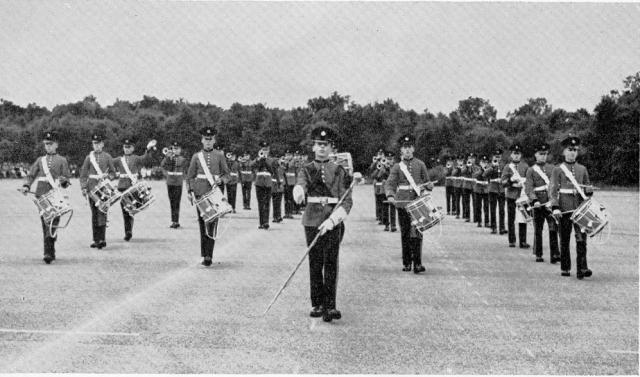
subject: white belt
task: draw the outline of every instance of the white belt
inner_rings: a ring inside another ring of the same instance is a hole
[[[91,179],[101,179],[105,176],[96,174],[94,175],[92,174],[88,176]]]
[[[36,181],[48,182],[48,181],[47,177],[43,176],[42,177],[38,177],[37,176]]]
[[[377,186],[379,186],[383,185],[383,182],[375,182],[376,187]]]
[[[559,193],[562,194],[568,194],[575,195],[577,193],[575,189],[559,189]]]
[[[488,185],[488,182],[484,181],[479,181],[477,179],[475,183],[477,184],[484,185]]]
[[[295,173],[286,173],[287,176],[295,176]]]
[[[249,171],[241,171],[242,174],[250,174],[253,172]]]
[[[413,190],[413,188],[409,185],[399,185],[398,188],[398,190]]]
[[[230,176],[236,176],[237,178],[238,174],[234,172],[233,171],[232,173],[231,171]]]
[[[548,185],[542,185],[544,186],[540,186],[533,189],[533,191],[539,192],[542,191],[547,191],[548,189]]]
[[[261,176],[271,176],[271,173],[267,172],[257,172],[256,175]]]
[[[168,175],[174,175],[176,176],[183,175],[183,172],[167,172]]]
[[[338,202],[338,198],[328,197],[308,197],[307,200],[308,203],[312,203],[329,204],[337,204]]]
[[[490,182],[500,183],[501,182],[501,178],[497,178],[493,179],[490,179]]]
[[[132,180],[133,180],[136,175],[134,174],[129,175],[127,174],[121,174],[120,173],[119,178],[128,178]]]
[[[475,181],[475,179],[473,178],[463,177],[463,180],[468,181],[476,182]]]
[[[197,174],[196,178],[204,179],[208,179],[206,174]]]

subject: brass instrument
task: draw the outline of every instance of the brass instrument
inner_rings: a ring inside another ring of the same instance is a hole
[[[259,159],[266,158],[266,153],[265,151],[261,149],[258,153],[258,157]]]
[[[165,156],[169,153],[169,149],[168,147],[164,147],[162,150],[163,155],[165,155]]]
[[[452,163],[451,162],[447,162],[446,164],[446,168],[451,168],[452,167]]]
[[[162,150],[163,155],[167,156],[168,157],[173,157],[174,155],[173,149],[168,147],[164,147]]]
[[[225,156],[226,156],[227,159],[232,159],[233,155],[231,152],[227,152]]]

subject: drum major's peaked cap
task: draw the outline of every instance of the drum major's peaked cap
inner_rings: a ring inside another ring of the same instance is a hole
[[[337,136],[336,132],[332,129],[328,127],[321,126],[314,128],[311,132],[311,140],[316,141],[328,142],[335,141]]]
[[[570,135],[561,141],[561,143],[562,147],[566,148],[567,147],[573,147],[580,146],[580,139],[576,136]]]
[[[548,143],[544,143],[544,142],[536,146],[536,152],[547,152],[550,150],[550,146]]]
[[[93,133],[91,137],[92,142],[100,142],[104,141],[104,135],[103,135],[100,133]]]
[[[207,126],[200,129],[200,134],[205,137],[212,137],[216,135],[216,130],[212,127]]]
[[[57,142],[58,140],[58,134],[53,131],[46,131],[43,136],[43,140],[46,141]]]
[[[400,147],[410,146],[414,146],[415,144],[415,137],[411,134],[405,134],[398,139],[398,143]]]

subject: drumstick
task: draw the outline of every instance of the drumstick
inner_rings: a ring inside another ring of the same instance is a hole
[[[23,191],[20,189],[15,189],[21,193],[26,194],[31,194],[35,195],[35,192],[31,191]]]

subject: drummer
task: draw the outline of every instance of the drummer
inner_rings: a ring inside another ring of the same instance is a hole
[[[43,142],[46,155],[38,158],[31,167],[26,177],[26,181],[20,190],[25,195],[28,193],[33,182],[37,181],[35,196],[38,199],[51,190],[56,189],[50,183],[58,184],[63,188],[67,188],[70,184],[70,173],[67,159],[57,154],[58,142],[58,137],[55,132],[49,131],[44,133]],[[43,217],[41,217],[42,228],[44,239],[44,256],[43,260],[46,264],[50,264],[56,257],[55,243],[57,236],[51,236],[49,224],[46,224]],[[53,228],[59,224],[60,217],[56,217],[53,221]]]
[[[554,168],[551,173],[549,193],[554,216],[559,219],[560,227],[560,257],[562,276],[570,276],[571,262],[569,245],[572,227],[575,231],[576,247],[576,275],[578,279],[592,276],[592,272],[587,265],[587,234],[581,231],[580,227],[572,222],[571,215],[584,200],[582,194],[588,197],[593,194],[587,168],[576,161],[580,146],[580,138],[570,135],[562,141],[564,162]],[[579,186],[573,185],[572,180]]]
[[[413,271],[417,274],[426,270],[422,263],[422,234],[411,223],[411,218],[405,207],[410,202],[418,197],[416,189],[422,193],[426,190],[432,190],[434,185],[430,181],[426,166],[424,162],[414,157],[415,139],[413,135],[408,134],[401,137],[398,141],[400,147],[401,161],[393,165],[385,185],[385,190],[388,201],[395,205],[397,209],[401,233],[403,271],[411,271],[413,262]]]
[[[88,198],[92,216],[93,243],[89,247],[101,249],[106,247],[106,232],[107,214],[98,209],[94,200],[89,194],[103,181],[107,179],[114,179],[116,171],[114,165],[113,159],[110,154],[103,151],[104,145],[104,135],[95,132],[92,136],[92,145],[93,151],[86,157],[80,170],[80,183],[83,196]]]
[[[554,264],[560,261],[560,255],[558,247],[558,241],[557,224],[550,215],[550,211],[551,205],[549,201],[548,191],[550,182],[549,178],[555,165],[546,162],[550,147],[548,143],[541,143],[537,148],[535,153],[536,163],[529,168],[526,173],[525,192],[533,205],[534,237],[534,252],[536,256],[536,262],[544,262],[542,246],[543,240],[542,236],[545,219],[548,225],[550,252],[550,263]]]
[[[114,163],[119,179],[117,188],[121,193],[126,191],[137,182],[140,169],[144,166],[147,167],[152,164],[154,157],[153,151],[155,150],[156,140],[151,140],[147,145],[147,149],[143,155],[136,155],[132,153],[135,151],[135,141],[131,138],[125,138],[122,143],[123,153],[124,155],[116,159]],[[125,204],[122,200],[120,203],[122,211],[124,222],[125,241],[129,241],[132,237],[132,232],[134,219],[125,208]]]
[[[219,186],[228,181],[230,171],[227,165],[224,153],[218,150],[214,150],[216,130],[211,127],[205,127],[200,130],[200,134],[202,135],[201,142],[203,146],[202,150],[192,156],[187,175],[189,191],[189,195],[195,195],[196,200],[200,198],[211,191],[214,184]],[[212,264],[212,255],[215,245],[215,241],[206,234],[214,234],[217,224],[217,220],[211,222],[206,225],[201,216],[199,207],[197,208],[198,220],[200,232],[200,236],[201,256],[203,260],[201,264],[207,267]]]
[[[504,166],[501,176],[502,184],[506,189],[507,215],[507,222],[509,247],[515,247],[516,237],[515,229],[516,217],[516,201],[521,196],[521,192],[524,188],[524,181],[528,167],[528,164],[522,160],[522,146],[518,143],[514,143],[510,148],[511,153],[510,156],[511,159],[510,163]],[[520,222],[518,231],[519,247],[523,249],[527,249],[531,246],[526,242],[527,226],[526,222]]]

